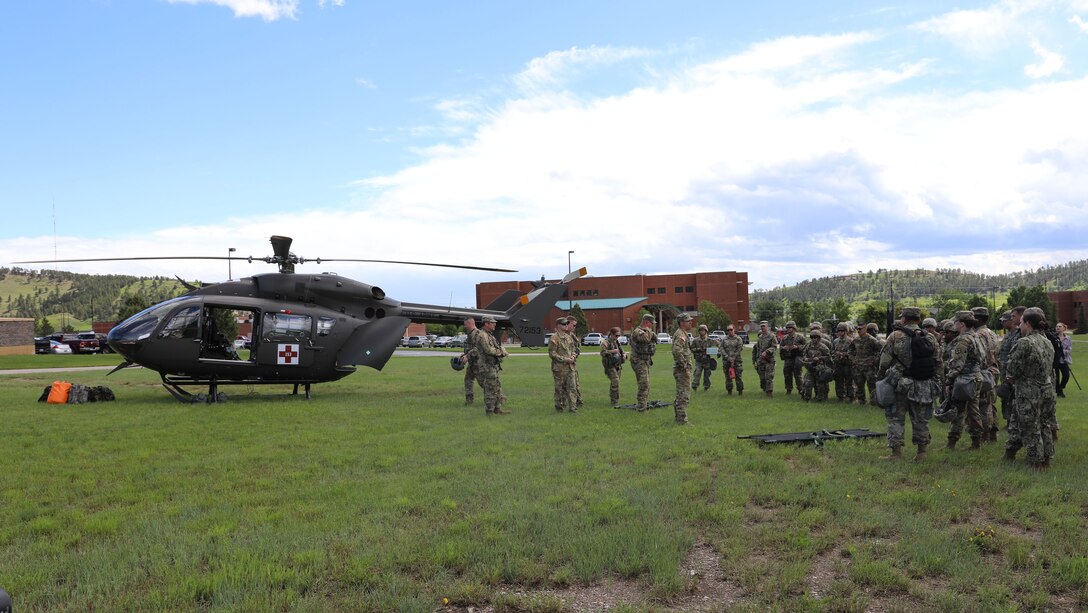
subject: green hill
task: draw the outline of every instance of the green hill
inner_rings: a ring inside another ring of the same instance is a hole
[[[126,275],[93,275],[51,270],[35,270],[19,268],[0,268],[0,316],[41,318],[46,315],[57,330],[61,329],[66,323],[73,329],[88,329],[92,321],[114,321],[123,297],[140,294],[151,304],[185,293],[185,287],[177,280],[164,277],[138,277]]]

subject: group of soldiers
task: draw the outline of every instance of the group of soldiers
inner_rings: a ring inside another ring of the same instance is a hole
[[[808,338],[798,332],[794,321],[787,322],[784,335],[780,338],[770,330],[767,322],[763,320],[752,350],[752,361],[759,376],[761,390],[768,397],[772,396],[776,367],[776,356],[781,359],[786,394],[791,395],[795,387],[803,400],[821,402],[827,400],[830,392],[830,383],[834,380],[836,397],[843,402],[865,404],[867,388],[871,404],[876,405],[874,394],[875,389],[877,360],[884,343],[876,337],[878,327],[872,323],[855,326],[850,322],[841,322],[836,325],[834,338],[827,334],[819,322],[810,324]]]
[[[878,405],[877,381],[894,389],[894,399],[883,403],[888,423],[889,460],[902,458],[906,417],[910,417],[917,459],[925,458],[931,437],[928,424],[939,402],[938,418],[951,423],[946,448],[954,449],[966,428],[974,450],[986,442],[996,442],[1000,424],[997,405],[998,390],[1002,390],[1001,415],[1007,425],[1006,459],[1014,459],[1018,450],[1027,447],[1028,463],[1037,468],[1049,467],[1058,433],[1052,372],[1053,348],[1043,333],[1047,325],[1041,309],[1017,307],[999,317],[1006,332],[1003,339],[987,327],[990,315],[986,306],[959,312],[950,320],[922,319],[919,307],[904,307],[886,342],[877,338],[877,324],[837,323],[833,338],[817,322],[810,325],[807,340],[790,320],[780,340],[764,320],[750,354],[765,396],[772,397],[777,358],[781,358],[787,396],[796,388],[803,401],[827,401],[832,380],[840,402]],[[701,325],[693,336],[694,316],[681,312],[672,345],[676,394],[673,404],[676,422],[686,424],[691,392],[711,388],[711,373],[720,361],[728,394],[743,395],[743,354],[745,345],[731,324],[721,339],[709,336],[707,326]],[[620,408],[620,377],[624,362],[630,362],[638,387],[634,408],[641,412],[649,409],[649,372],[657,347],[654,315],[646,314],[630,335],[631,351],[626,353],[620,342],[621,328],[613,327],[603,339],[599,350],[613,408]],[[507,414],[499,377],[501,359],[508,354],[494,337],[495,319],[484,316],[480,330],[471,317],[464,322],[469,337],[464,355],[466,405],[474,402],[474,380],[483,387],[487,414]],[[556,412],[576,413],[582,405],[577,365],[580,349],[573,317],[559,317],[549,347]]]

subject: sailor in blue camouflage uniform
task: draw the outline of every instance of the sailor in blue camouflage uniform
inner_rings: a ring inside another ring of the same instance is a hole
[[[1015,400],[1012,419],[1017,423],[1015,439],[1011,428],[1009,438],[1006,444],[1005,458],[1012,461],[1020,447],[1027,447],[1027,461],[1031,467],[1040,470],[1048,468],[1055,453],[1052,426],[1055,420],[1056,394],[1052,379],[1054,351],[1052,343],[1043,333],[1046,317],[1039,307],[1031,307],[1024,311],[1019,328],[1021,337],[1013,347],[1006,369],[1007,379],[1014,386]]]
[[[804,336],[797,332],[795,321],[788,321],[785,326],[785,333],[779,341],[779,356],[782,361],[782,368],[786,394],[790,396],[795,385],[800,395],[802,389],[803,381],[803,370],[802,355],[806,342]]]
[[[912,426],[912,441],[917,447],[915,461],[925,459],[931,437],[927,423],[932,415],[934,401],[939,393],[939,386],[933,379],[913,380],[908,377],[912,358],[910,335],[923,334],[922,340],[934,353],[937,346],[936,338],[920,331],[921,311],[916,307],[903,307],[900,318],[901,328],[890,334],[880,356],[877,376],[882,379],[892,369],[897,370],[900,379],[896,386],[894,405],[885,409],[888,426],[888,443],[891,453],[885,459],[896,460],[902,459],[902,448],[905,438],[905,419],[909,414]]]

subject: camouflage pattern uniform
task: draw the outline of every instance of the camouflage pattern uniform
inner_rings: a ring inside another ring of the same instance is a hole
[[[711,374],[710,361],[714,357],[708,354],[708,349],[712,347],[717,347],[718,343],[714,340],[704,335],[706,329],[701,327],[699,336],[692,337],[690,344],[691,351],[694,361],[694,372],[692,380],[692,392],[698,388],[701,379],[702,379],[704,391],[710,390],[711,382]]]
[[[852,363],[855,386],[855,399],[858,404],[865,404],[867,386],[871,405],[876,407],[875,388],[879,355],[883,347],[883,343],[872,334],[860,335],[851,342],[848,352]]]
[[[850,357],[850,345],[853,339],[846,327],[840,328],[844,334],[838,335],[832,340],[831,354],[834,370],[834,377],[836,398],[841,402],[853,402],[855,395],[853,383],[853,375]]]
[[[692,379],[693,368],[692,361],[692,351],[689,345],[689,333],[681,327],[676,330],[673,336],[672,354],[674,361],[673,373],[676,384],[676,396],[674,402],[675,420],[680,423],[687,423],[686,409],[690,401],[691,393],[690,387]]]
[[[1014,327],[1006,331],[1001,343],[998,355],[1000,381],[1005,381],[1007,377],[1007,363],[1014,345],[1020,337],[1020,333],[1018,328]],[[1010,425],[1012,411],[1013,401],[1001,399],[1001,414],[1006,423]]]
[[[734,383],[734,379],[730,378],[730,368],[732,367],[738,393],[742,395],[744,387],[742,377],[744,341],[735,333],[731,335],[727,334],[720,342],[720,366],[726,381],[727,394],[732,394]]]
[[[656,350],[656,336],[652,330],[641,326],[634,329],[629,336],[632,349],[630,356],[630,363],[636,377],[637,386],[636,405],[639,411],[645,411],[647,407],[649,388],[649,369],[652,364],[652,357]]]
[[[808,402],[814,393],[816,402],[822,402],[828,399],[829,383],[825,381],[820,381],[817,371],[824,367],[831,367],[833,358],[831,353],[824,343],[820,342],[817,336],[813,336],[810,342],[804,347],[800,361],[805,366],[806,371],[802,386],[799,391],[802,400]]]
[[[752,360],[760,379],[760,386],[766,395],[770,396],[773,392],[773,383],[775,372],[775,350],[778,345],[777,335],[769,331],[763,332],[761,331],[753,345]]]
[[[577,393],[576,362],[579,346],[577,340],[574,335],[564,330],[559,330],[551,338],[549,344],[549,353],[554,384],[554,404],[556,411],[561,412],[565,410],[572,412],[577,412]]]
[[[505,397],[503,393],[499,376],[501,369],[501,360],[505,354],[495,335],[485,330],[480,330],[476,337],[476,346],[478,357],[478,367],[477,376],[484,393],[485,409],[486,413],[491,414],[502,411],[502,406],[505,402]]]
[[[931,438],[928,425],[933,409],[933,401],[936,396],[936,381],[914,381],[897,387],[895,394],[895,405],[885,409],[888,426],[888,445],[893,451],[892,457],[897,457],[905,439],[905,419],[909,414],[912,425],[912,442],[919,447],[919,456],[923,456]],[[901,329],[891,333],[880,354],[877,377],[882,379],[890,369],[899,370],[902,377],[907,377],[907,366],[910,362],[910,339],[905,335],[904,330],[914,334],[919,331],[918,322],[908,320]],[[925,338],[935,351],[937,341],[933,335],[926,334]],[[899,390],[906,387],[905,393]]]
[[[476,348],[476,337],[481,331],[477,328],[468,329],[465,345],[464,359],[465,365],[464,384],[466,405],[474,403],[474,392],[475,384],[478,378],[478,352]]]
[[[951,394],[951,388],[958,377],[964,376],[974,380],[977,388],[982,384],[981,366],[985,349],[981,341],[971,328],[960,333],[951,343],[950,356],[945,369],[945,378],[946,394]],[[959,409],[957,418],[952,422],[948,436],[948,446],[952,448],[962,435],[965,423],[975,449],[982,436],[984,425],[980,410],[977,391],[975,397],[965,402]]]
[[[795,384],[800,394],[803,383],[803,373],[802,354],[806,344],[806,340],[804,336],[796,331],[795,326],[790,326],[791,322],[787,322],[787,333],[779,341],[779,354],[782,361],[782,370],[785,383],[786,395],[791,394]],[[792,327],[793,331],[789,332]]]
[[[985,350],[982,368],[989,369],[996,382],[1000,374],[1000,365],[997,357],[999,345],[999,341],[996,334],[987,326],[983,325],[976,329],[976,333],[982,342]],[[984,432],[987,439],[996,441],[996,433],[999,427],[997,419],[996,394],[992,389],[986,392],[980,393],[979,402],[979,410],[983,420]]]
[[[622,370],[622,365],[626,358],[625,354],[618,340],[609,335],[602,340],[600,352],[605,375],[610,380],[610,403],[613,408],[617,408],[619,404],[620,390],[620,381]],[[618,354],[611,353],[618,350]]]
[[[1052,425],[1055,421],[1056,393],[1051,377],[1054,354],[1053,345],[1041,331],[1035,331],[1018,340],[1012,349],[1007,366],[1007,374],[1014,387],[1015,401],[1012,418],[1016,423],[1015,433],[1011,427],[1006,445],[1006,457],[1010,458],[1021,447],[1027,447],[1027,461],[1034,465],[1048,465],[1055,452]]]

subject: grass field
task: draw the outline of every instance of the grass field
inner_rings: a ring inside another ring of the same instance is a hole
[[[286,387],[228,387],[229,403],[185,406],[172,399],[152,373],[138,370],[0,376],[0,585],[11,594],[17,610],[269,610],[458,611],[702,610],[865,611],[1076,611],[1088,609],[1088,491],[1084,486],[1087,393],[1073,390],[1057,406],[1062,429],[1054,468],[1042,474],[1003,460],[1000,443],[976,452],[941,450],[948,427],[931,421],[935,448],[925,462],[886,463],[883,439],[812,446],[759,446],[736,435],[853,427],[884,431],[884,414],[868,407],[802,403],[794,396],[760,397],[754,370],[746,368],[747,396],[725,396],[720,371],[709,393],[698,392],[689,408],[690,426],[676,426],[670,408],[641,413],[607,408],[607,383],[593,354],[579,364],[586,408],[576,415],[553,412],[548,362],[540,353],[506,359],[503,380],[513,415],[487,418],[481,404],[463,407],[461,376],[441,357],[394,357],[382,373],[365,369],[340,382],[316,386],[314,401],[288,396]],[[116,402],[54,406],[35,403],[43,387],[56,378],[114,389]],[[659,355],[652,371],[652,398],[670,400],[674,392],[668,355]],[[623,374],[623,399],[632,401],[635,381],[629,368]],[[710,557],[709,567],[692,563],[699,553]],[[69,363],[81,356],[39,356]],[[1082,358],[1075,374],[1088,383]],[[578,600],[583,594],[605,595],[596,601]]]

